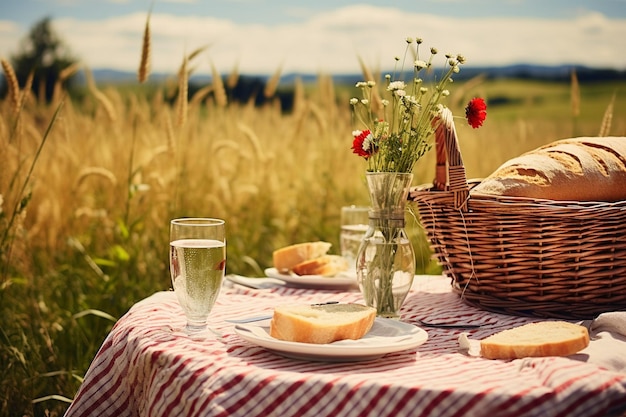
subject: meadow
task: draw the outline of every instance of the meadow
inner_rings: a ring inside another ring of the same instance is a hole
[[[302,241],[327,240],[338,249],[339,215],[341,205],[369,203],[364,183],[365,162],[350,152],[352,123],[348,100],[358,93],[353,86],[336,85],[332,77],[320,74],[314,83],[285,86],[275,82],[263,106],[230,101],[221,79],[189,95],[186,75],[173,76],[171,82],[128,86],[91,84],[81,96],[71,98],[62,88],[50,104],[28,94],[7,95],[0,103],[0,370],[0,417],[14,415],[62,415],[95,354],[114,322],[138,300],[171,287],[167,260],[169,219],[185,216],[208,216],[226,219],[228,250],[227,272],[261,277],[275,248]],[[505,160],[557,139],[575,136],[626,135],[625,82],[574,83],[508,79],[474,79],[455,85],[448,103],[456,115],[464,162],[470,178],[485,177]],[[438,273],[440,268],[432,261],[417,216],[407,215],[408,228],[418,257],[417,273]],[[466,101],[475,96],[485,97],[489,105],[487,120],[481,129],[473,130],[462,118]],[[429,183],[434,175],[434,158],[430,152],[416,167],[414,185]],[[274,93],[283,87],[294,91],[293,110],[284,113]]]

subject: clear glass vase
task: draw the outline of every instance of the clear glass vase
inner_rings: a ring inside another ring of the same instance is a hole
[[[358,284],[366,304],[377,309],[377,316],[388,318],[399,318],[399,311],[411,287],[415,272],[415,254],[411,243],[405,231],[405,210],[409,188],[413,177],[412,173],[375,172],[366,174],[371,203],[368,230],[361,243],[356,262]]]

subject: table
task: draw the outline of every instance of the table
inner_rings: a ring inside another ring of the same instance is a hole
[[[243,340],[224,319],[248,316],[270,311],[280,303],[363,302],[360,293],[354,289],[309,289],[274,286],[264,289],[253,289],[229,283],[225,285],[211,314],[210,326],[222,335],[199,341],[171,332],[184,325],[184,316],[172,292],[159,292],[136,304],[116,323],[95,357],[73,402],[66,413],[66,417],[105,416],[317,416],[583,416],[625,415],[626,411],[626,369],[610,370],[592,360],[594,356],[581,353],[572,357],[529,358],[511,361],[489,360],[459,352],[458,337],[463,331],[474,341],[506,328],[538,320],[486,312],[467,305],[451,290],[449,278],[441,276],[418,276],[402,310],[402,322],[413,323],[420,319],[480,323],[481,328],[470,330],[426,328],[430,339],[419,348],[390,354],[367,362],[337,363],[302,361],[285,358]],[[626,338],[616,343],[622,343],[626,354]]]

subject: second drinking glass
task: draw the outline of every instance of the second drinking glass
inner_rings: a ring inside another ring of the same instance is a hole
[[[341,220],[340,245],[341,255],[346,259],[351,270],[356,270],[356,257],[362,240],[368,228],[369,220],[369,207],[365,206],[345,206],[341,208]]]

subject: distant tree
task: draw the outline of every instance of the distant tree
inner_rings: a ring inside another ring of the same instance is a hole
[[[34,25],[26,38],[20,43],[20,52],[13,56],[11,60],[20,86],[24,85],[30,73],[33,72],[34,76],[32,84],[32,89],[36,95],[49,101],[52,96],[55,83],[63,69],[78,61],[70,55],[69,50],[61,39],[53,30],[51,18],[45,17]],[[71,78],[66,81],[66,87],[70,86]]]

